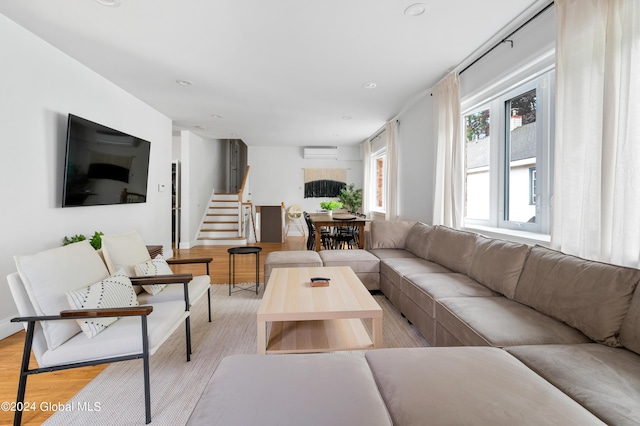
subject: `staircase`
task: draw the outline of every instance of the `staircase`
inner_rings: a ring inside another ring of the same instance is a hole
[[[198,240],[201,245],[247,245],[247,239],[240,236],[240,211],[239,194],[216,194],[214,193],[211,200],[198,234]]]

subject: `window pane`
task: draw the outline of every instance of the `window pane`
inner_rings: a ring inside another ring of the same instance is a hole
[[[466,116],[465,115],[466,151],[466,170],[465,177],[466,181],[465,188],[465,218],[488,220],[490,213],[490,115],[489,108]]]
[[[536,222],[535,189],[537,144],[536,123],[537,101],[535,89],[517,96],[506,101],[505,105],[509,120],[507,132],[507,152],[509,156],[508,171],[506,180],[508,203],[506,203],[505,219],[514,222]]]
[[[375,188],[376,193],[375,202],[375,206],[380,209],[384,208],[384,156],[375,159],[375,175],[376,179]]]

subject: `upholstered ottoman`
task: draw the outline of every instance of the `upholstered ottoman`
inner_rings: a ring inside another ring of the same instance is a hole
[[[268,254],[265,260],[264,267],[264,277],[265,289],[273,268],[307,267],[318,267],[323,266],[322,260],[316,251],[304,251],[300,250],[298,251],[275,251]]]
[[[501,349],[486,347],[420,348],[380,349],[367,352],[365,356],[394,424],[398,426],[427,424],[438,425],[604,425],[599,419],[515,358]]]
[[[211,425],[314,426],[343,425],[392,426],[391,420],[364,357],[353,355],[330,353],[332,354],[232,355],[223,359],[210,380],[188,421],[188,426]]]
[[[380,278],[380,262],[379,258],[365,250],[355,249],[353,250],[323,250],[319,252],[320,257],[325,267],[336,266],[349,266],[356,274],[368,290],[380,290],[379,282]]]

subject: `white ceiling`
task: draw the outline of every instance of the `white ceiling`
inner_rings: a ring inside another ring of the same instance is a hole
[[[107,7],[94,0],[0,0],[0,12],[161,112],[173,120],[175,130],[188,129],[204,137],[225,139],[239,138],[249,145],[283,146],[346,145],[361,142],[398,114],[417,97],[423,95],[450,70],[472,59],[475,52],[496,34],[513,27],[534,14],[549,1],[541,0],[421,0],[428,12],[418,17],[404,16],[404,9],[418,0],[125,0],[117,7]],[[181,86],[175,82],[180,79],[193,82],[192,86]],[[364,89],[363,83],[377,83],[376,89]]]

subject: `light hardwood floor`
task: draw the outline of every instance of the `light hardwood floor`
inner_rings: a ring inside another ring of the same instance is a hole
[[[35,404],[36,410],[23,413],[22,425],[39,425],[52,415],[51,411],[45,409],[53,404],[65,403],[107,366],[102,365],[29,376],[25,401]],[[15,403],[25,332],[19,332],[0,341],[0,398],[0,402]],[[215,284],[226,284],[228,280],[228,256],[227,249],[232,246],[198,246],[191,249],[174,250],[174,258],[213,257],[210,272],[211,282]],[[281,250],[305,250],[305,241],[304,237],[288,237],[286,243],[261,243],[248,245],[263,247],[260,256],[260,280],[263,282],[264,260],[269,252]],[[236,256],[236,282],[255,282],[255,255]],[[205,274],[203,265],[189,266],[178,265],[173,268],[175,273]],[[0,414],[0,425],[12,424],[13,413],[4,410],[4,404]],[[32,355],[31,366],[37,365]]]

